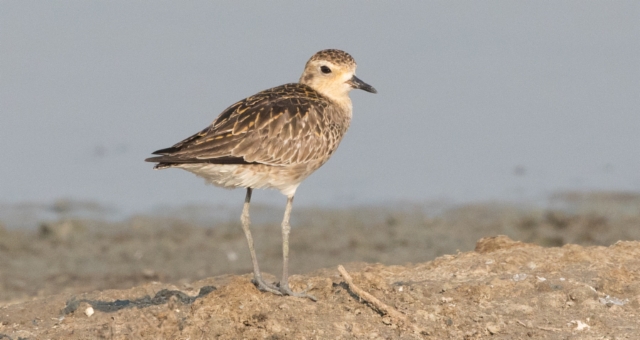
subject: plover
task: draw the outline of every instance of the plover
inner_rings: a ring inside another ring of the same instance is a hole
[[[337,148],[348,128],[352,117],[352,103],[348,93],[354,88],[376,93],[375,89],[355,76],[356,63],[352,56],[342,50],[328,49],[317,52],[308,61],[298,83],[291,83],[265,90],[238,102],[225,109],[208,127],[169,148],[159,150],[153,153],[160,156],[148,158],[147,162],[158,162],[153,169],[180,168],[189,171],[217,186],[228,188],[245,187],[246,195],[241,220],[251,255],[254,274],[253,283],[261,290],[281,295],[314,298],[304,292],[296,293],[291,290],[288,281],[289,238],[290,228],[289,220],[295,192],[301,182],[326,162]],[[271,188],[279,190],[288,198],[282,223],[283,251],[283,269],[282,278],[278,285],[265,282],[260,272],[250,229],[249,207],[252,189]]]

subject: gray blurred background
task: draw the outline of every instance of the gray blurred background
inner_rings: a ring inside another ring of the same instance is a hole
[[[191,174],[178,170],[152,171],[152,165],[143,161],[152,151],[169,146],[207,126],[226,106],[263,89],[298,80],[307,59],[318,50],[335,47],[351,53],[358,62],[358,76],[378,89],[378,95],[353,91],[354,121],[339,150],[325,166],[301,185],[296,195],[296,205],[344,206],[406,201],[538,201],[557,191],[578,190],[640,191],[640,1],[384,2],[242,2],[24,1],[0,1],[0,203],[6,206],[22,202],[48,203],[61,199],[96,202],[127,214],[191,204],[227,204],[240,207],[245,191],[213,188]],[[286,199],[275,191],[256,191],[253,201],[283,205]]]

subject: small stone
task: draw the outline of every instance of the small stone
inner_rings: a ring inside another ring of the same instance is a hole
[[[588,330],[590,327],[589,325],[585,323],[580,320],[573,320],[569,323],[571,324],[575,324],[575,330],[578,331]]]
[[[90,306],[87,308],[86,308],[84,312],[87,317],[91,317],[94,313],[94,309]]]
[[[527,274],[523,273],[518,273],[520,274],[514,274],[512,278],[513,281],[516,282],[525,280],[527,278]]]
[[[489,333],[493,335],[498,333],[501,330],[499,325],[498,325],[494,323],[487,323],[486,328]]]
[[[606,297],[602,298],[599,299],[599,302],[606,305],[609,307],[616,305],[617,306],[622,306],[629,302],[628,299],[623,300],[618,298],[607,295]]]
[[[571,300],[579,303],[583,302],[587,300],[594,300],[598,298],[597,292],[594,291],[591,287],[585,286],[577,286],[569,291],[568,295]]]
[[[392,323],[392,321],[390,317],[388,316],[386,316],[382,318],[382,322],[386,325],[391,325]]]
[[[449,297],[442,297],[441,299],[442,303],[451,303],[453,300],[453,298]]]

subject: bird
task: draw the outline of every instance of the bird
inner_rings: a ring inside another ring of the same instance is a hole
[[[153,169],[179,168],[186,170],[217,186],[227,188],[247,188],[241,219],[242,227],[247,240],[253,266],[253,284],[261,291],[281,295],[308,298],[315,301],[315,297],[304,292],[292,292],[288,280],[290,218],[294,196],[300,183],[329,160],[338,147],[350,124],[352,117],[352,103],[348,93],[353,89],[360,89],[372,93],[378,93],[375,88],[355,76],[356,62],[349,53],[337,49],[325,49],[314,54],[306,63],[299,82],[286,84],[268,89],[239,101],[225,109],[208,127],[170,147],[153,152],[154,156],[144,161],[157,163]],[[282,226],[283,273],[279,284],[265,282],[260,271],[251,233],[249,208],[253,189],[275,188],[287,197]]]

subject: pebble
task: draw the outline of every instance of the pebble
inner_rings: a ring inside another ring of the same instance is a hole
[[[84,312],[87,316],[87,317],[91,317],[94,313],[94,309],[90,306],[91,307],[86,308]]]

